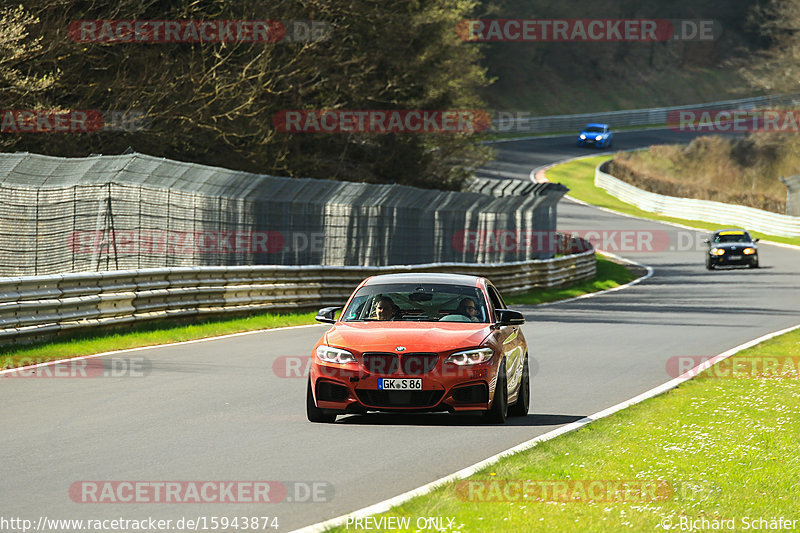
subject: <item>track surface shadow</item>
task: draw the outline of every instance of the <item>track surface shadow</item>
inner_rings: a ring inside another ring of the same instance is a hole
[[[481,415],[465,414],[435,413],[416,413],[412,414],[396,413],[368,413],[366,414],[348,415],[337,420],[336,424],[363,425],[408,426],[476,426],[497,425],[487,423]],[[561,415],[529,413],[526,417],[508,417],[506,426],[530,426],[534,427],[563,425],[583,419],[586,415]]]

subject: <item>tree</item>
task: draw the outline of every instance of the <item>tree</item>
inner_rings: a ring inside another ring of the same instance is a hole
[[[0,8],[0,109],[13,110],[47,106],[46,92],[53,87],[57,77],[57,73],[37,68],[36,61],[42,52],[41,37],[35,38],[30,36],[31,28],[40,21],[32,15],[21,6]],[[5,135],[0,134],[0,147],[10,144]]]
[[[800,90],[800,2],[796,0],[767,0],[766,2],[755,7],[750,18],[751,22],[759,28],[761,35],[768,41],[768,47],[755,58],[748,61],[742,70],[746,77],[754,86],[773,93],[792,93]]]
[[[363,134],[280,133],[273,128],[272,117],[281,110],[301,109],[475,109],[483,106],[476,94],[487,82],[477,47],[460,41],[453,28],[474,7],[472,0],[351,0],[301,0],[265,3],[261,0],[205,0],[170,2],[155,0],[120,0],[111,7],[75,0],[31,0],[33,13],[42,20],[39,38],[44,43],[37,65],[47,68],[61,67],[61,76],[46,91],[55,104],[72,108],[141,112],[148,117],[143,131],[106,131],[78,136],[16,136],[14,147],[58,155],[84,155],[92,152],[119,153],[130,145],[139,152],[262,173],[371,182],[390,182],[449,189],[459,188],[471,169],[489,159],[490,151],[465,134]],[[240,20],[323,21],[331,28],[330,39],[286,43],[129,43],[79,42],[66,36],[70,22],[95,19],[136,20]]]

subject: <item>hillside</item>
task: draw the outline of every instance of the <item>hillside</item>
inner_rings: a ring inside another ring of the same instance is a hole
[[[322,111],[405,110],[510,110],[545,115],[695,103],[755,94],[738,75],[738,65],[765,44],[747,15],[758,0],[678,0],[667,5],[656,0],[613,0],[599,4],[560,0],[425,0],[420,2],[359,0],[264,3],[257,0],[178,0],[174,2],[125,0],[109,4],[71,0],[27,0],[22,7],[0,7],[0,110],[4,110],[0,149],[63,156],[121,153],[128,148],[155,156],[275,175],[458,189],[473,169],[489,160],[492,151],[466,132],[354,131],[343,126],[335,131],[286,131],[277,117],[304,112],[313,119]],[[456,31],[461,21],[478,18],[714,19],[722,29],[718,39],[710,42],[501,43],[479,44],[463,41]],[[85,39],[80,21],[109,21],[285,21],[287,29],[312,19],[328,29],[315,38],[301,38],[296,31],[274,36],[278,42],[114,41],[96,38],[107,33],[94,28]],[[102,128],[86,131],[29,133],[22,118],[32,110],[44,112],[84,110],[101,117]],[[110,128],[109,117],[127,114],[145,117],[131,127]]]
[[[755,133],[741,138],[727,138],[720,136],[705,136],[697,138],[688,145],[664,145],[652,146],[646,151],[620,153],[610,162],[609,173],[640,188],[663,195],[709,200],[752,207],[786,215],[786,188],[777,178],[795,174],[800,164],[800,153],[795,135]]]
[[[625,18],[715,20],[723,31],[717,40],[709,42],[605,42],[601,43],[543,42],[493,43],[481,44],[489,77],[496,81],[480,93],[491,109],[530,111],[536,115],[562,114],[689,104],[757,95],[758,91],[748,84],[738,70],[747,57],[767,44],[759,35],[757,26],[748,20],[752,9],[758,2],[754,0],[727,0],[659,2],[655,0],[633,2],[620,0],[598,3],[555,0],[498,0],[484,3],[476,18],[607,19]]]

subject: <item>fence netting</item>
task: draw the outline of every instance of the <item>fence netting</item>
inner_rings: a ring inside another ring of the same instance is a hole
[[[217,265],[354,265],[375,266],[439,262],[490,263],[550,258],[559,250],[555,237],[557,204],[567,188],[556,184],[543,185],[488,183],[473,184],[473,193],[426,190],[409,187],[268,176],[169,160],[140,154],[64,158],[20,153],[0,155],[0,276],[161,267]]]

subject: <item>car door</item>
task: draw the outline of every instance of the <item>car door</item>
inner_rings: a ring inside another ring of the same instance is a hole
[[[522,376],[524,350],[523,339],[519,326],[501,326],[498,331],[499,340],[506,360],[506,372],[509,394],[517,389]],[[507,307],[499,293],[493,285],[487,285],[488,290],[493,309],[506,309]],[[495,315],[494,320],[498,319]]]

